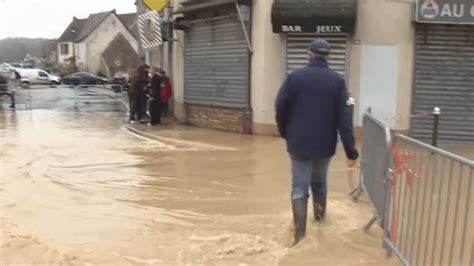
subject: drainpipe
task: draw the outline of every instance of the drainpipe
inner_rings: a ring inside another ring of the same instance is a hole
[[[242,12],[240,7],[238,3],[236,1],[236,7],[239,18],[247,43],[248,49],[251,55],[252,53],[253,55],[253,51],[251,43],[247,29],[245,26],[245,22],[244,21]],[[251,24],[250,16],[251,17],[250,11],[250,7],[249,6],[249,10],[248,19],[250,26]]]
[[[253,50],[250,37],[252,24],[252,10],[250,6],[248,8],[248,14],[247,19],[250,31],[247,29],[241,7],[240,6],[236,0],[236,4],[235,4],[238,15],[246,40],[248,48],[248,58],[249,56],[248,65],[248,99],[247,97],[248,106],[245,112],[245,119],[244,123],[249,125],[245,125],[244,133],[248,134],[252,134],[253,122],[252,99],[251,76],[252,78],[252,67],[251,69],[252,64]]]
[[[168,76],[171,77],[172,75],[172,50],[173,42],[169,41],[165,42],[163,42],[164,47],[164,51],[163,58],[164,56],[163,65],[164,63],[163,69],[165,69]],[[168,22],[170,21],[172,11],[172,7],[169,3],[168,5],[164,11],[164,17],[163,19]]]

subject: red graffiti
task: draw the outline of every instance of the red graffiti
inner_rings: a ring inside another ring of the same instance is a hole
[[[391,234],[391,240],[393,243],[395,242],[397,217],[396,216],[397,211],[396,201],[395,188],[397,177],[401,176],[406,175],[408,188],[412,189],[411,188],[414,181],[420,179],[424,172],[424,168],[420,161],[414,158],[413,154],[405,152],[398,151],[396,147],[392,145],[390,152],[393,159],[392,164],[392,173],[390,177],[391,192],[392,204],[392,211]],[[414,170],[410,168],[410,163],[413,159],[417,169]]]

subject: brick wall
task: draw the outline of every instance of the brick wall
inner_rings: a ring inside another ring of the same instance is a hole
[[[215,107],[192,105],[186,105],[186,115],[188,124],[200,127],[209,128],[226,131],[244,134],[252,134],[252,117],[250,109],[234,109]]]

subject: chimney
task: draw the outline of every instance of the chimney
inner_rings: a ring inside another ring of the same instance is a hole
[[[76,16],[73,16],[73,19],[74,21],[78,19],[77,18]]]

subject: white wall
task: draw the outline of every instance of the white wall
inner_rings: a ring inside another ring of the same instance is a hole
[[[78,71],[85,71],[86,62],[87,56],[87,44],[84,42],[83,42],[75,45],[76,64],[77,68],[78,66]]]
[[[138,42],[123,24],[119,20],[116,15],[112,14],[107,17],[82,43],[85,43],[86,54],[85,64],[86,62],[86,71],[87,71],[96,75],[100,68],[100,59],[102,54],[107,47],[119,33],[123,34],[138,55]],[[82,45],[80,49],[82,53],[82,50]]]
[[[370,107],[374,117],[380,120],[390,127],[396,127],[395,120],[389,118],[396,117],[397,103],[397,99],[399,63],[399,51],[398,46],[385,46],[362,45],[361,64],[361,70],[359,100],[357,105],[359,112],[360,121],[365,111]]]
[[[271,12],[272,1],[253,1],[252,32],[252,44],[253,52],[251,65],[252,69],[251,74],[251,102],[253,113],[253,132],[256,134],[263,134],[267,135],[276,133],[275,126],[275,116],[274,105],[275,99],[282,81],[285,76],[285,39],[283,35],[272,33]]]
[[[398,1],[358,0],[358,15],[357,28],[354,40],[360,41],[360,44],[353,44],[351,48],[350,77],[349,86],[356,100],[356,105],[360,102],[367,102],[367,99],[361,99],[361,97],[369,97],[365,95],[360,95],[361,87],[361,77],[362,49],[366,46],[381,46],[390,47],[398,50],[398,73],[396,78],[396,98],[389,100],[396,103],[396,116],[403,119],[391,119],[394,123],[393,126],[397,129],[405,130],[409,128],[409,120],[411,97],[412,81],[414,41],[414,29],[411,17],[414,8],[412,3]],[[356,114],[356,125],[361,125],[360,114]],[[387,120],[391,118],[386,117]]]
[[[64,64],[65,60],[66,59],[72,56],[73,56],[73,54],[74,44],[71,42],[60,42],[62,43],[58,43],[57,48],[58,55],[57,60],[58,58],[58,64]],[[67,54],[61,54],[61,45],[64,44],[68,44],[69,46],[69,53]]]
[[[174,107],[174,111],[176,118],[181,122],[185,122],[186,118],[184,103],[184,44],[185,46],[184,31],[174,31],[174,38],[176,40],[173,44],[173,52],[172,61],[173,68],[172,75],[173,91],[173,95],[175,103]],[[173,0],[173,6],[175,9],[180,7],[181,0]]]

